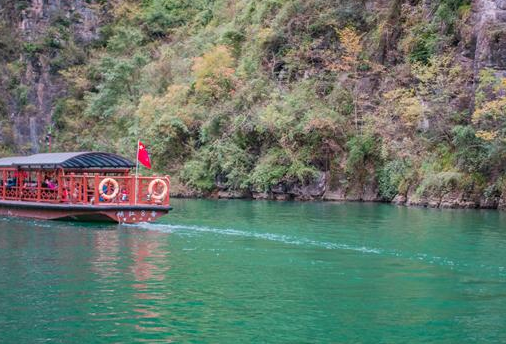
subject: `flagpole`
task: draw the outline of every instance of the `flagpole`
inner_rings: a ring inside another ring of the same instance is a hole
[[[135,182],[135,206],[137,203],[138,183],[138,177],[139,159],[139,149],[140,141],[138,138],[137,149],[136,165]]]

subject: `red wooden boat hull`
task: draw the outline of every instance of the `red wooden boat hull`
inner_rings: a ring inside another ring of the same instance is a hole
[[[171,206],[162,206],[158,205],[154,206],[144,205],[85,205],[46,203],[18,201],[0,201],[0,216],[9,216],[48,220],[61,220],[106,222],[127,223],[152,222],[160,217],[165,215],[171,210]]]

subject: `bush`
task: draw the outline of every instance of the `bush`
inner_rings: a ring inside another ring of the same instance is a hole
[[[195,152],[192,159],[184,165],[180,178],[191,186],[199,190],[208,191],[212,190],[216,186],[214,181],[219,180],[222,185],[234,190],[243,189],[247,189],[249,185],[248,181],[251,170],[253,166],[253,156],[231,140],[217,142],[212,146],[203,148]]]
[[[391,201],[398,193],[407,190],[400,190],[401,186],[403,185],[405,180],[409,177],[409,170],[411,167],[410,163],[404,160],[394,160],[389,162],[388,162],[379,170],[378,175],[379,193],[382,198],[387,201]]]
[[[267,191],[273,186],[283,182],[292,182],[303,183],[309,181],[317,175],[317,171],[313,166],[309,165],[304,156],[306,152],[298,152],[298,154],[290,153],[283,149],[279,148],[271,148],[258,162],[256,166],[253,170],[249,179],[250,182],[255,189]]]
[[[24,43],[23,48],[24,52],[30,57],[34,57],[43,50],[41,46],[38,44],[33,43],[29,42],[25,42],[27,43]]]
[[[15,5],[15,9],[18,11],[22,11],[26,9],[30,6],[30,0],[17,0]]]
[[[149,35],[155,37],[165,36],[169,29],[178,27],[186,24],[195,17],[195,21],[200,21],[203,25],[207,24],[212,16],[209,12],[208,7],[212,4],[213,0],[146,0],[147,5],[143,8],[142,17]]]
[[[202,150],[198,156],[193,159],[188,161],[184,166],[180,173],[181,179],[187,183],[190,186],[198,190],[209,191],[213,189],[215,185],[214,182],[214,176],[210,170],[208,155],[208,151]]]
[[[410,50],[409,59],[412,62],[419,62],[427,64],[436,51],[436,45],[439,37],[436,33],[432,32],[422,32],[416,37],[415,42],[411,51]]]
[[[110,51],[117,54],[130,53],[134,51],[141,46],[144,38],[142,32],[138,28],[132,27],[120,27],[115,30],[113,35],[109,39],[107,46]]]
[[[229,95],[235,87],[235,76],[234,78],[235,69],[233,68],[235,61],[227,47],[223,45],[219,45],[207,52],[201,57],[195,58],[192,70],[196,78],[195,85],[195,91],[208,100],[212,99],[216,100]]]
[[[423,195],[427,196],[432,195],[441,195],[448,192],[453,191],[461,187],[464,180],[464,174],[457,172],[445,172],[433,173],[426,175],[417,189],[416,192],[419,195]]]
[[[22,108],[28,105],[28,99],[29,89],[26,85],[22,84],[20,84],[15,88],[14,92],[15,98],[20,108]]]
[[[352,174],[358,170],[363,169],[365,165],[368,160],[375,160],[379,156],[378,143],[376,137],[369,134],[360,135],[353,137],[348,141],[347,146],[349,152],[346,167],[347,173]]]
[[[455,154],[455,164],[459,169],[470,173],[483,171],[488,159],[487,145],[484,141],[477,137],[474,129],[470,126],[457,126],[452,129],[453,138],[452,143],[456,149]]]

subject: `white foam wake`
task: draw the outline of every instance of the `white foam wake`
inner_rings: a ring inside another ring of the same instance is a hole
[[[362,246],[356,246],[345,244],[317,241],[305,238],[291,236],[279,234],[267,233],[263,233],[233,229],[214,228],[202,226],[180,225],[142,223],[140,224],[134,225],[146,229],[169,233],[173,233],[179,231],[183,231],[202,232],[241,237],[278,242],[291,245],[321,247],[319,248],[332,249],[349,250],[374,254],[381,254],[383,250]]]
[[[433,265],[444,266],[451,269],[463,269],[471,267],[467,263],[459,262],[449,258],[431,255],[423,253],[408,253],[395,250],[388,250],[377,248],[339,243],[312,240],[307,238],[271,233],[264,233],[234,229],[216,228],[192,225],[179,225],[163,224],[142,223],[130,226],[167,233],[171,233],[190,234],[194,232],[201,232],[232,236],[277,242],[290,245],[305,246],[321,248],[332,250],[347,250],[370,254],[380,254],[415,261],[422,261],[427,264]],[[493,271],[496,269],[500,277],[506,277],[506,267],[484,266],[480,268]]]

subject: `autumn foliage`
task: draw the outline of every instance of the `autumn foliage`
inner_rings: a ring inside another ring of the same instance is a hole
[[[196,79],[195,84],[195,90],[206,99],[211,99],[216,100],[231,94],[235,87],[235,79],[234,75],[235,71],[233,67],[235,62],[228,48],[223,45],[218,45],[200,57],[195,58],[192,70]]]

